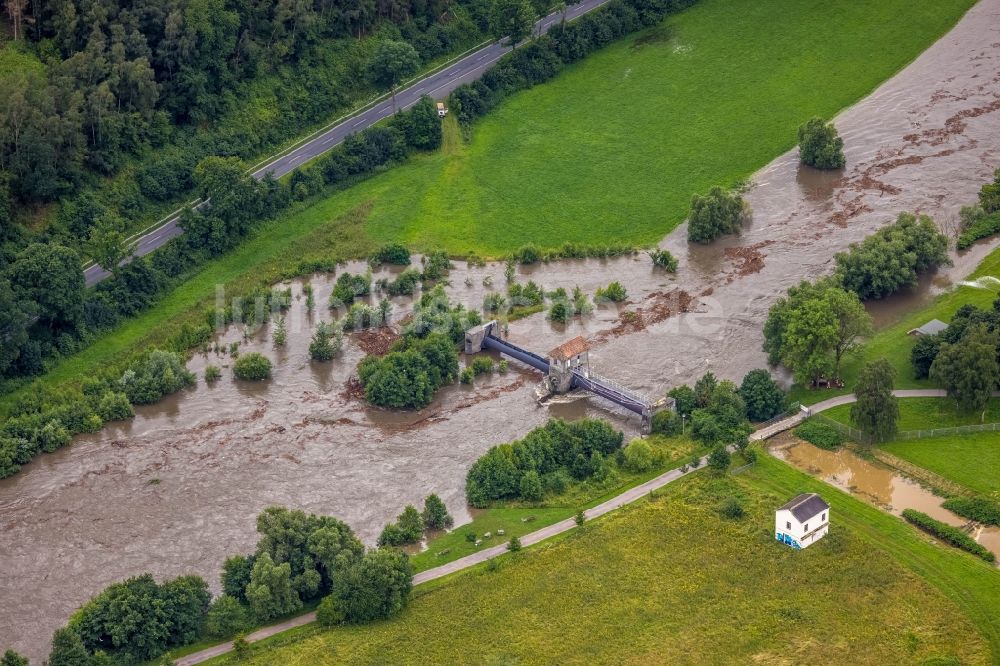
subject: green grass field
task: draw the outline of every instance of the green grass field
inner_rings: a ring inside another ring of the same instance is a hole
[[[898,322],[881,330],[856,353],[848,356],[844,361],[842,374],[847,388],[839,390],[807,390],[797,387],[792,391],[792,398],[806,404],[812,404],[839,394],[848,393],[864,363],[879,358],[887,358],[897,371],[895,387],[902,389],[936,387],[931,380],[914,380],[910,357],[911,350],[916,338],[906,332],[935,318],[948,323],[956,311],[966,303],[988,310],[999,295],[993,291],[957,286],[939,296],[927,307],[910,314]],[[971,280],[983,276],[1000,276],[1000,248],[990,253],[967,279]]]
[[[956,402],[948,398],[907,398],[899,400],[900,416],[898,423],[898,430],[902,431],[949,427],[975,424],[1000,422],[1000,399],[990,400],[985,413],[985,421],[981,420],[981,412],[968,413],[958,410]],[[824,416],[845,424],[850,424],[850,413],[851,405],[841,405],[823,412]]]
[[[1000,433],[976,433],[972,434],[900,441],[882,446],[887,452],[937,474],[971,490],[1000,498]]]
[[[588,525],[564,539],[505,558],[498,570],[478,569],[421,592],[398,618],[370,625],[322,631],[315,625],[256,647],[249,664],[412,663],[818,663],[924,663],[930,659],[953,659],[936,663],[990,664],[991,650],[1000,647],[1000,576],[993,568],[959,551],[932,544],[904,522],[835,490],[765,455],[756,467],[736,477],[715,478],[704,472],[669,487],[653,500],[641,502]],[[798,491],[820,488],[832,506],[833,531],[827,539],[804,551],[793,551],[772,540],[773,508]],[[739,497],[748,513],[741,521],[722,519],[715,506],[727,496]]]
[[[368,229],[379,240],[403,240],[421,248],[443,247],[454,253],[502,254],[527,242],[553,247],[565,241],[655,243],[686,217],[692,194],[745,179],[796,143],[797,126],[814,114],[829,117],[859,99],[921,52],[973,3],[963,0],[915,5],[898,0],[830,3],[817,0],[764,0],[756,2],[704,0],[682,14],[667,19],[661,26],[615,44],[567,69],[555,80],[512,98],[475,127],[471,142],[453,155],[431,155],[321,203],[335,213],[369,199],[375,202]]]

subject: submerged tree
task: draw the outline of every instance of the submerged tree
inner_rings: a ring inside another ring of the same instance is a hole
[[[688,222],[688,241],[700,243],[709,243],[721,235],[737,232],[749,215],[749,208],[739,194],[729,192],[715,185],[707,195],[693,195]]]
[[[843,141],[839,136],[836,129],[832,123],[825,123],[821,117],[814,117],[800,127],[798,133],[800,152],[800,159],[804,163],[819,169],[835,169],[843,167],[846,161],[843,151]]]

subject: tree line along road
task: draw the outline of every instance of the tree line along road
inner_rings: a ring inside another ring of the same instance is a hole
[[[259,180],[269,173],[279,178],[339,145],[348,136],[361,131],[392,115],[395,111],[391,99],[384,99],[376,104],[317,134],[300,145],[273,158],[251,171],[253,177]],[[494,63],[513,48],[501,39],[471,53],[440,70],[425,77],[396,93],[396,109],[406,110],[425,95],[438,99],[445,97],[459,85],[477,80]],[[145,256],[184,232],[179,225],[182,209],[178,209],[162,220],[155,227],[136,239],[134,256]],[[556,11],[536,21],[533,34],[542,35],[564,20],[572,20],[605,4],[610,0],[583,0],[576,4],[568,5],[565,11]],[[105,279],[110,273],[94,263],[84,269],[85,282],[88,288]],[[198,209],[208,202],[196,200],[189,204]]]

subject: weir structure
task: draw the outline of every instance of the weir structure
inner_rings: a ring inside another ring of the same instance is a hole
[[[465,353],[472,354],[485,350],[493,350],[545,373],[546,378],[543,384],[547,394],[565,393],[575,389],[588,391],[641,416],[643,431],[648,432],[654,414],[664,409],[675,410],[675,401],[668,397],[653,400],[618,383],[590,371],[588,345],[582,337],[572,339],[550,351],[546,357],[518,346],[500,337],[499,324],[494,320],[468,330],[465,339]]]

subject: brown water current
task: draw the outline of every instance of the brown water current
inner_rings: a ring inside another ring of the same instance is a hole
[[[139,411],[134,420],[76,440],[60,452],[40,457],[0,485],[0,648],[11,646],[40,663],[52,633],[82,603],[112,581],[147,571],[161,578],[186,573],[202,574],[217,592],[219,567],[225,555],[253,550],[255,516],[264,506],[279,504],[342,517],[370,544],[388,519],[433,491],[440,494],[460,523],[469,518],[463,499],[464,473],[490,445],[516,438],[551,417],[602,416],[634,435],[637,420],[597,399],[578,396],[537,405],[533,391],[540,375],[513,363],[510,373],[443,389],[429,408],[407,414],[371,409],[352,397],[345,385],[363,352],[359,338],[349,338],[342,355],[329,364],[311,364],[306,356],[310,319],[299,297],[288,314],[289,338],[285,349],[274,351],[266,330],[255,335],[240,351],[259,350],[277,361],[273,380],[257,384],[234,382],[227,367],[222,380],[208,387],[200,378],[206,363],[229,364],[215,353],[194,355],[189,365],[199,376],[198,386]],[[560,262],[520,268],[519,280],[534,279],[548,289],[579,286],[588,293],[617,279],[629,290],[631,315],[622,319],[618,308],[600,308],[590,318],[556,327],[539,314],[510,324],[511,340],[542,353],[576,334],[591,340],[593,370],[652,396],[709,371],[737,381],[747,370],[764,365],[761,330],[769,305],[792,284],[830,272],[833,255],[907,210],[930,214],[948,226],[1000,163],[1000,0],[983,0],[948,34],[905,69],[837,119],[850,165],[842,174],[824,174],[800,167],[794,150],[760,170],[746,196],[755,213],[743,233],[708,246],[688,247],[683,225],[662,242],[681,262],[676,277],[653,270],[647,257]],[[978,245],[911,294],[872,307],[879,320],[892,319],[968,273],[992,246]],[[449,294],[472,307],[480,307],[488,274],[497,289],[504,289],[503,265],[467,269],[462,261],[451,274]],[[332,277],[316,276],[316,318],[331,316],[325,307]],[[221,333],[221,341],[242,340],[240,330]],[[406,314],[407,299],[396,299],[396,316]]]
[[[943,499],[914,481],[900,474],[890,467],[863,459],[845,448],[834,451],[823,450],[786,433],[773,441],[770,450],[775,456],[822,480],[859,497],[896,515],[900,515],[904,509],[914,509],[925,513],[938,520],[957,527],[970,527],[970,535],[985,547],[1000,556],[1000,528],[971,524],[969,520],[955,514],[941,506]]]

